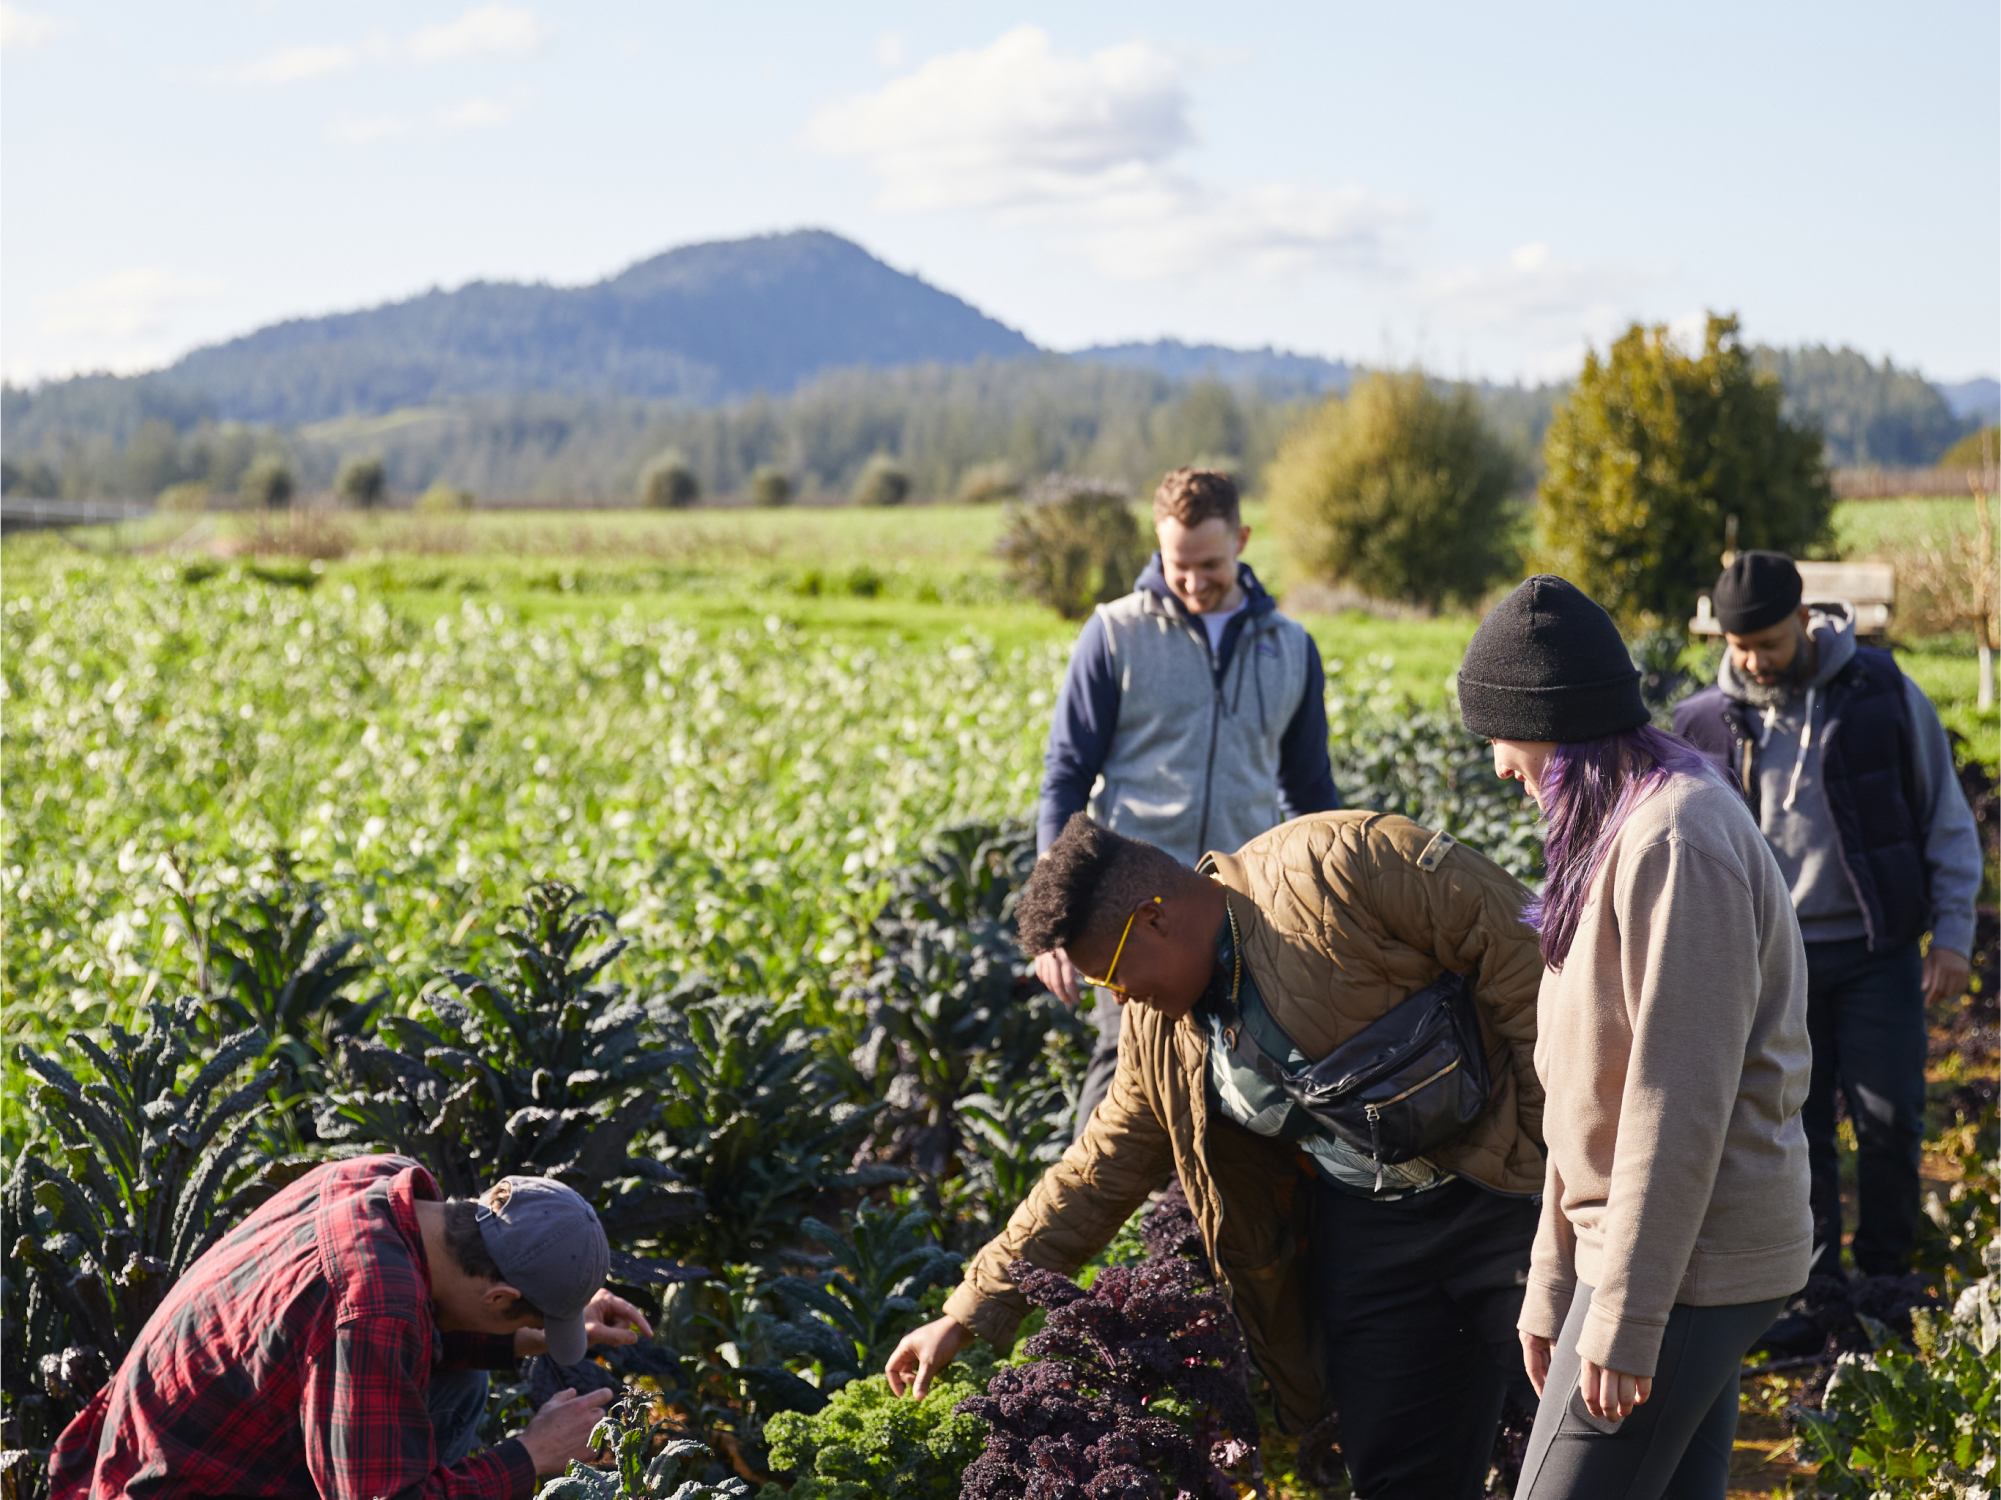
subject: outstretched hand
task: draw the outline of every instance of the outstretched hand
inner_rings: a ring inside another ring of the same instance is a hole
[[[974,1340],[975,1334],[948,1314],[912,1331],[899,1342],[886,1364],[885,1374],[892,1393],[900,1397],[908,1391],[919,1400],[928,1393],[933,1377]]]

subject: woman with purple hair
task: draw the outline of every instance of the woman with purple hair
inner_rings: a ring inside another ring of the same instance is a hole
[[[1631,658],[1606,611],[1563,578],[1532,576],[1483,619],[1458,674],[1465,725],[1491,741],[1498,775],[1521,781],[1543,814],[1547,885],[1525,914],[1538,931],[1545,969],[1538,1000],[1536,1069],[1546,1091],[1547,1180],[1519,1331],[1529,1375],[1542,1398],[1516,1496],[1722,1500],[1727,1486],[1742,1357],[1808,1277],[1812,1242],[1807,1151],[1800,1114],[1810,1076],[1803,949],[1785,880],[1741,795],[1690,743],[1651,727]]]

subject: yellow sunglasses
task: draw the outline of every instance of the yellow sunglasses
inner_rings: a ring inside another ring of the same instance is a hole
[[[1104,977],[1099,979],[1088,975],[1083,976],[1087,983],[1123,994],[1128,992],[1115,983],[1114,978],[1124,947],[1139,913],[1144,907],[1142,903],[1128,918],[1111,962]],[[1150,900],[1155,904],[1161,904],[1162,898],[1155,896]]]

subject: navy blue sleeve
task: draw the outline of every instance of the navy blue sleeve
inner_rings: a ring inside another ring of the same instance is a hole
[[[1315,641],[1307,637],[1307,679],[1302,699],[1280,742],[1279,782],[1281,809],[1287,819],[1341,808],[1342,802],[1332,776],[1328,745],[1329,731],[1326,717],[1324,671]]]
[[[1121,693],[1101,618],[1095,612],[1085,625],[1074,650],[1055,709],[1047,749],[1037,825],[1038,854],[1045,853],[1074,813],[1084,810],[1108,754],[1117,721]]]

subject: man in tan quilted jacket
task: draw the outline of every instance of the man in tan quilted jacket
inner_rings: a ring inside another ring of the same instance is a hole
[[[1532,1412],[1516,1332],[1543,1179],[1540,1088],[1533,1065],[1540,952],[1520,913],[1529,892],[1484,856],[1398,816],[1344,810],[1296,819],[1192,870],[1158,849],[1073,817],[1025,887],[1017,912],[1024,949],[1037,953],[1059,947],[1128,1007],[1114,1082],[1089,1126],[972,1263],[941,1318],[906,1337],[887,1364],[892,1389],[918,1392],[977,1335],[1006,1347],[1027,1308],[1005,1273],[1017,1258],[1070,1276],[1104,1247],[1170,1168],[1178,1174],[1286,1429],[1300,1433],[1334,1410],[1356,1498],[1479,1496],[1507,1390]],[[1487,1107],[1464,1133],[1422,1158],[1381,1169],[1232,1057],[1221,1018],[1227,999],[1265,1052],[1295,1066],[1321,1058],[1448,970],[1471,975],[1492,1084]]]

